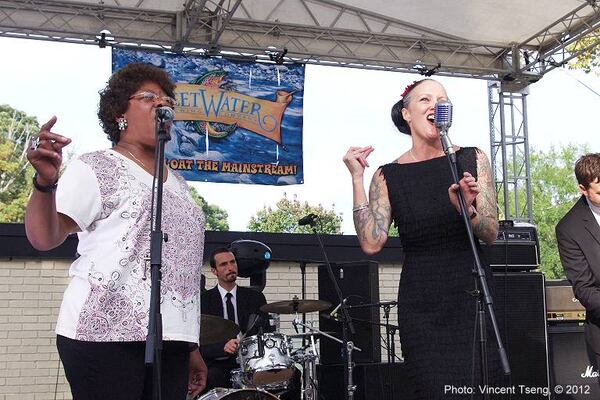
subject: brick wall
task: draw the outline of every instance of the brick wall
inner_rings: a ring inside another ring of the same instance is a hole
[[[62,294],[68,281],[67,274],[69,263],[64,261],[11,259],[2,259],[0,263],[0,400],[16,400],[71,399],[70,392],[56,351],[54,329]],[[268,302],[278,301],[291,299],[295,295],[301,298],[301,276],[299,263],[271,263],[267,276],[267,285],[264,292]],[[379,265],[380,301],[396,300],[400,265]],[[316,265],[309,264],[306,269],[306,299],[318,299],[317,270]],[[293,334],[292,315],[282,315],[280,325],[282,333]],[[209,268],[205,266],[204,273],[207,278],[207,287],[212,287],[216,282]],[[307,320],[319,319],[317,313],[308,313]],[[396,310],[391,313],[390,323],[396,324]],[[240,284],[247,285],[247,279],[240,279]],[[399,354],[399,342],[396,334],[396,347]],[[386,360],[386,354],[382,349],[382,361]],[[385,339],[385,333],[382,329],[382,334]]]
[[[55,345],[55,336],[53,332],[63,291],[67,283],[67,270],[69,264],[63,261],[56,262],[51,260],[1,260],[0,265],[0,399],[17,399],[21,400],[38,399],[66,399],[71,397],[59,360]]]

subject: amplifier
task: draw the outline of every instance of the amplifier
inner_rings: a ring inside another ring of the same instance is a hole
[[[586,314],[585,309],[575,297],[571,286],[569,282],[565,280],[558,281],[547,281],[545,290],[546,296],[547,322],[562,322],[585,321]]]
[[[489,245],[481,242],[481,245],[484,257],[494,271],[503,272],[531,271],[538,268],[540,263],[540,254],[538,238],[536,229],[534,225],[524,223],[516,224],[511,221],[500,221],[500,226],[497,238],[493,244]]]
[[[585,400],[600,399],[600,387],[598,383],[598,377],[594,376],[597,370],[592,365],[587,354],[584,327],[577,323],[565,323],[561,324],[548,326],[548,331],[550,354],[550,386],[556,394],[557,387],[565,388],[564,393],[552,395],[551,400]]]

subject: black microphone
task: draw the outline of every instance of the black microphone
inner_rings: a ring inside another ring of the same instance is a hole
[[[164,123],[169,123],[173,121],[174,115],[174,111],[171,107],[163,106],[162,107],[158,107],[156,110],[156,117],[159,122]]]
[[[305,225],[314,225],[315,221],[318,217],[318,215],[312,213],[303,217],[299,220],[298,221],[298,225],[302,226]]]
[[[434,122],[439,131],[441,143],[443,149],[446,154],[455,154],[454,149],[450,139],[448,135],[448,130],[452,124],[452,104],[449,100],[444,100],[436,103],[434,113]]]

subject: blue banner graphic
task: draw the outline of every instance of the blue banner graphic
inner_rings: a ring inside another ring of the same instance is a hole
[[[171,131],[172,139],[167,143],[165,155],[169,167],[181,173],[186,180],[232,183],[275,185],[303,184],[303,166],[302,145],[304,65],[279,65],[249,62],[230,61],[225,59],[149,52],[114,48],[112,66],[115,71],[132,62],[145,62],[163,68],[177,84],[176,95],[175,122]]]

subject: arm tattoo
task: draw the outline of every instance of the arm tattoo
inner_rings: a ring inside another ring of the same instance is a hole
[[[385,185],[380,176],[378,179],[374,177],[372,181],[369,193],[370,203],[370,210],[374,219],[371,233],[372,239],[376,241],[382,237],[383,233],[387,239],[387,233],[389,228],[390,222],[391,209],[387,195],[383,196],[382,193],[383,191],[387,192],[387,187],[383,188]]]
[[[476,199],[477,209],[479,215],[474,221],[473,230],[476,236],[487,243],[492,243],[497,237],[498,230],[497,213],[497,208],[495,195],[495,191],[492,180],[491,168],[486,156],[481,150],[477,149],[477,158],[478,180],[480,187],[480,192]]]
[[[354,220],[355,228],[359,242],[363,242],[363,241],[367,240],[366,233],[364,228],[368,222],[370,216],[370,210],[367,208],[358,211],[354,213]]]
[[[387,235],[391,219],[391,208],[387,194],[387,187],[383,179],[380,171],[378,170],[373,177],[371,183],[369,191],[369,207],[358,211],[354,213],[354,223],[358,238],[361,243],[375,245],[384,243],[387,239]]]

